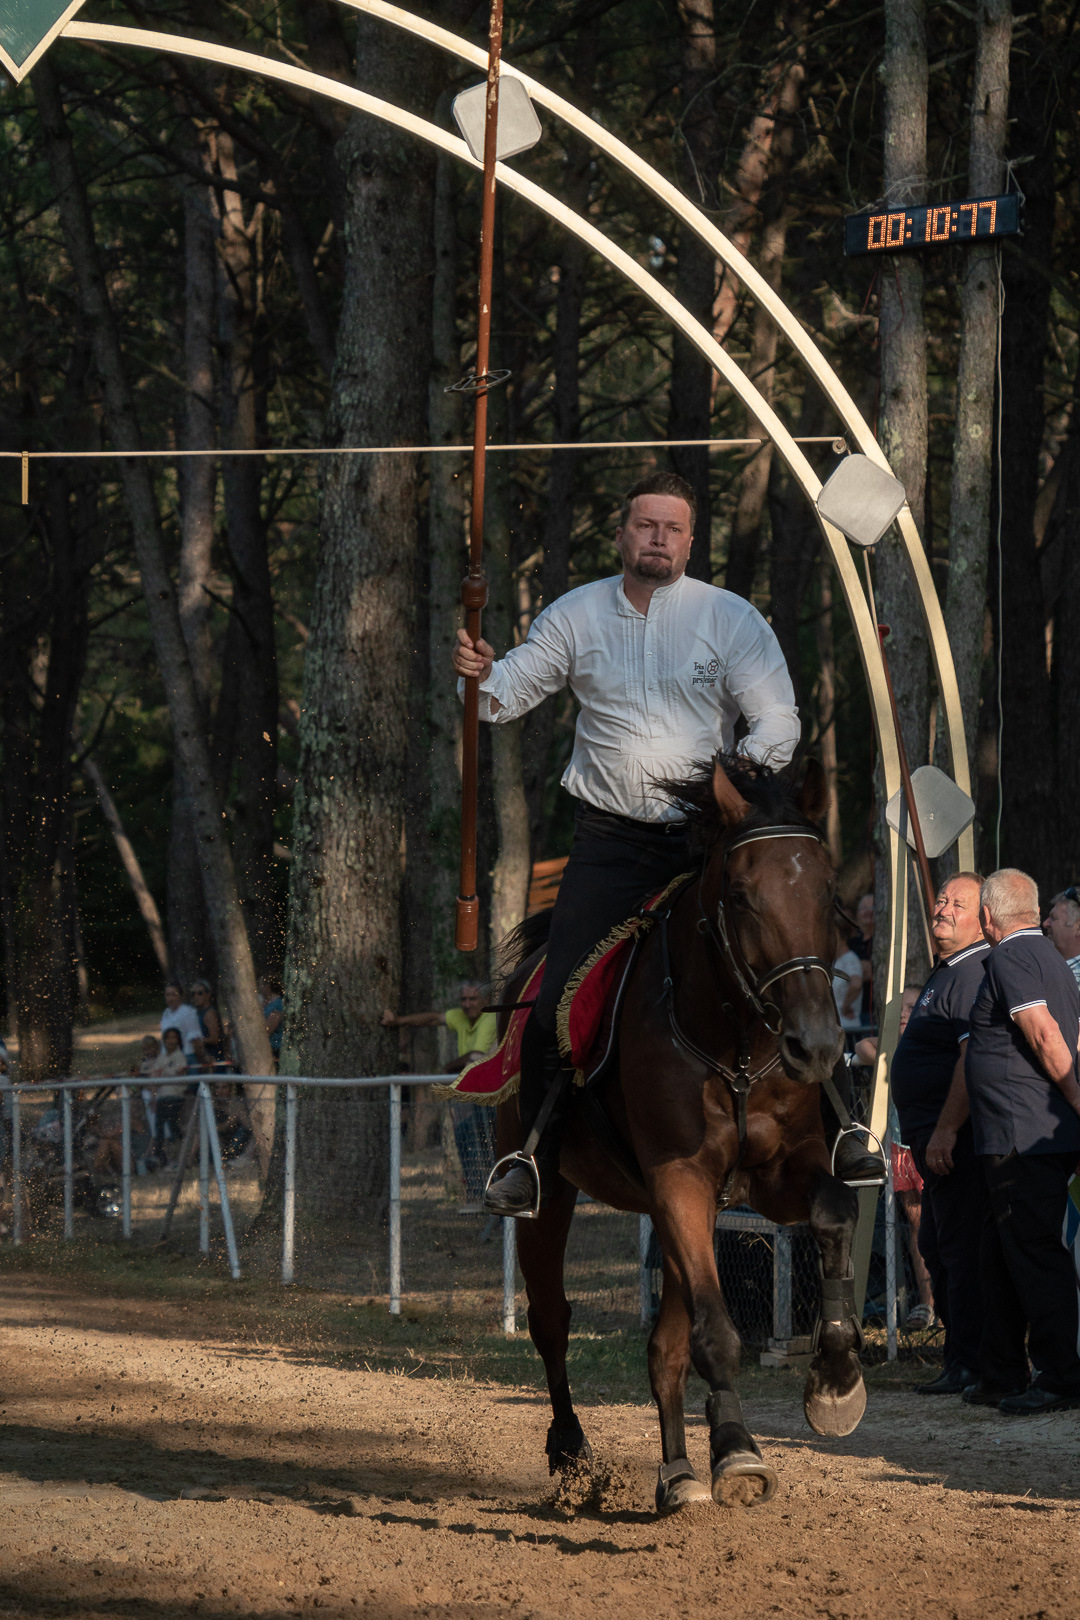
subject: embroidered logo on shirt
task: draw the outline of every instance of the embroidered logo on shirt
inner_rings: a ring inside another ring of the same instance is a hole
[[[692,682],[693,687],[705,687],[714,688],[720,669],[719,661],[714,658],[705,663],[695,662],[694,667],[695,672]]]
[[[927,988],[917,1002],[917,1005],[921,1007],[928,1007],[932,1001],[934,993],[933,988]]]

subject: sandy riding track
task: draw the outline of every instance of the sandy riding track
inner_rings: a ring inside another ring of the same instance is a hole
[[[1079,1412],[1026,1422],[872,1387],[868,1418],[849,1440],[819,1441],[804,1427],[791,1375],[753,1380],[749,1419],[782,1477],[774,1503],[748,1512],[704,1507],[662,1522],[650,1511],[658,1442],[650,1408],[591,1404],[581,1414],[594,1445],[615,1476],[598,1503],[573,1512],[554,1506],[542,1451],[548,1411],[537,1389],[345,1369],[294,1347],[185,1332],[172,1306],[102,1300],[71,1285],[24,1274],[0,1280],[0,1613],[28,1616],[284,1616],[315,1608],[329,1615],[485,1620],[489,1616],[577,1617],[826,1616],[834,1617],[1075,1616],[1080,1600]],[[706,1441],[698,1389],[690,1450],[704,1477]]]

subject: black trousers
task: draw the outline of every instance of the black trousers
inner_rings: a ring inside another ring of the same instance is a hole
[[[580,962],[614,926],[632,916],[645,902],[692,865],[685,829],[681,824],[640,824],[579,803],[575,816],[574,839],[553,910],[547,949],[547,964],[533,1019],[549,1039],[555,1032],[557,1007],[564,987]]]
[[[985,1314],[979,1369],[986,1383],[994,1387],[1022,1388],[1028,1382],[1025,1343],[1040,1384],[1053,1392],[1080,1393],[1080,1359],[1077,1354],[1078,1300],[1073,1260],[1062,1240],[1068,1185],[1078,1160],[1074,1149],[1071,1153],[988,1155],[981,1158],[989,1205],[983,1225],[981,1260]]]
[[[981,1165],[975,1154],[972,1126],[969,1120],[958,1133],[951,1172],[940,1176],[927,1169],[926,1150],[934,1127],[910,1131],[909,1140],[915,1165],[924,1182],[918,1245],[931,1280],[936,1310],[945,1328],[944,1364],[947,1369],[962,1366],[978,1371],[984,1313],[980,1264],[980,1251],[987,1194]]]

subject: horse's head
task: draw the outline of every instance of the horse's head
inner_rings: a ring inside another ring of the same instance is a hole
[[[817,826],[826,808],[826,784],[821,766],[810,760],[793,801],[782,810],[752,803],[737,789],[718,761],[713,774],[712,789],[724,828],[706,863],[701,892],[703,908],[729,972],[753,1009],[780,1034],[780,1057],[788,1077],[808,1084],[823,1081],[839,1058],[843,1042],[832,989],[832,966],[834,959],[836,874]]]

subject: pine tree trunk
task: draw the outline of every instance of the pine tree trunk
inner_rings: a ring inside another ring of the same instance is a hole
[[[956,416],[950,501],[949,568],[945,615],[956,671],[969,755],[973,755],[979,716],[990,531],[996,359],[998,326],[998,249],[991,245],[964,248],[960,281],[961,337],[956,389]],[[998,195],[1004,183],[1004,152],[1012,23],[1011,0],[984,0],[976,9],[977,40],[972,104],[968,196]]]
[[[269,1073],[271,1055],[237,894],[234,869],[214,787],[201,709],[181,626],[175,590],[166,565],[154,488],[146,461],[132,459],[119,465],[155,650],[170,709],[176,751],[186,775],[199,849],[203,888],[218,967],[220,993],[230,1008],[241,1066],[248,1073]],[[33,72],[32,81],[47,147],[64,238],[78,286],[81,309],[90,334],[95,365],[102,384],[107,427],[114,445],[121,450],[140,449],[137,409],[125,375],[122,352],[96,244],[87,195],[76,166],[54,73],[46,59]]]
[[[311,1076],[389,1073],[396,1067],[396,1038],[379,1024],[382,1009],[398,1007],[401,983],[399,908],[417,533],[418,461],[402,454],[381,459],[343,456],[326,462],[320,501],[321,545],[305,661],[300,758],[295,803],[286,989],[287,1068]],[[349,252],[326,442],[330,444],[423,443],[431,362],[432,212],[435,162],[411,138],[388,126],[358,117],[351,122],[338,150],[347,185],[346,239]],[[300,1113],[299,1197],[305,1216],[323,1222],[368,1217],[386,1198],[388,1150],[386,1111],[380,1096],[339,1092],[306,1094]],[[362,20],[360,25],[362,81],[394,102],[433,104],[434,66],[409,42]]]
[[[184,222],[185,236],[184,341],[185,398],[181,442],[183,449],[214,448],[214,328],[216,304],[215,205],[212,192],[191,182],[185,191]],[[210,614],[213,602],[206,588],[211,577],[217,468],[213,456],[182,458],[178,471],[180,503],[180,549],[177,597],[182,629],[202,713],[208,713],[211,678]],[[190,798],[183,767],[175,756],[167,875],[167,918],[172,972],[184,986],[212,972],[208,925]],[[205,162],[205,150],[193,136],[187,147],[189,155]]]
[[[715,96],[717,56],[713,0],[676,0],[681,30],[680,72],[679,179],[682,188],[698,206],[713,212],[717,204],[718,135]],[[670,438],[709,439],[711,429],[713,376],[711,364],[680,331],[673,336],[668,433]],[[708,448],[683,446],[670,450],[671,467],[693,487],[697,504],[697,518],[688,575],[712,582],[710,460]],[[683,229],[679,236],[675,293],[680,302],[706,326],[711,322],[718,269],[712,251],[690,229]]]
[[[881,388],[880,441],[893,470],[904,485],[916,527],[923,534],[928,444],[927,351],[923,304],[923,268],[916,254],[897,255],[882,262],[880,322]],[[886,0],[884,171],[884,192],[890,208],[901,208],[925,200],[928,69],[925,33],[925,0]],[[895,526],[876,547],[876,587],[878,615],[891,631],[886,650],[896,696],[902,733],[912,771],[928,761],[929,737],[928,649],[917,591]],[[909,978],[929,967],[916,882],[909,886]],[[884,912],[885,861],[877,861],[877,905],[879,916]],[[884,810],[878,772],[878,840],[884,840]]]

